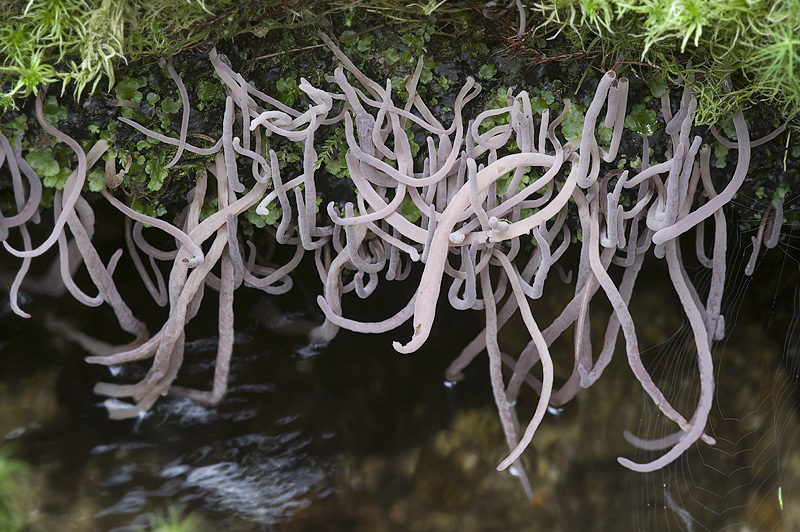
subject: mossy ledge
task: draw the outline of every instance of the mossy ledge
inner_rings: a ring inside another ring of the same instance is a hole
[[[798,130],[791,84],[799,81],[796,75],[768,88],[766,77],[756,84],[744,83],[759,76],[742,57],[748,49],[769,36],[734,31],[738,26],[762,28],[749,21],[769,7],[763,2],[750,3],[748,10],[732,10],[717,2],[703,2],[695,25],[656,26],[652,15],[637,3],[557,1],[552,8],[525,7],[526,29],[519,35],[517,8],[490,13],[479,3],[448,5],[378,2],[298,2],[291,11],[276,3],[185,0],[128,3],[107,1],[42,0],[5,5],[11,15],[0,22],[0,46],[5,51],[0,79],[6,111],[0,119],[0,130],[10,138],[27,131],[32,118],[32,99],[44,81],[57,84],[48,91],[47,118],[88,145],[100,138],[115,139],[115,149],[104,157],[117,156],[120,166],[133,163],[122,188],[134,208],[151,215],[166,215],[170,204],[191,186],[193,171],[203,161],[185,161],[167,177],[161,166],[176,150],[136,136],[126,125],[118,132],[118,118],[135,116],[147,126],[169,134],[179,127],[180,98],[169,76],[158,65],[158,57],[178,53],[174,64],[188,84],[193,101],[192,129],[195,134],[217,138],[224,97],[205,58],[208,50],[216,43],[245,75],[291,105],[302,93],[296,86],[302,76],[317,85],[332,72],[333,57],[321,47],[317,32],[340,28],[337,36],[363,69],[377,78],[389,77],[402,96],[402,81],[411,73],[418,57],[426,58],[420,83],[422,95],[436,108],[439,100],[453,100],[454,81],[473,75],[501,100],[507,87],[524,87],[538,94],[536,99],[556,111],[563,95],[572,97],[580,85],[612,65],[644,90],[632,91],[630,126],[644,127],[661,113],[655,99],[677,81],[693,76],[698,103],[697,122],[730,124],[731,110],[739,106],[748,110],[748,122],[757,137],[786,122],[790,132]],[[757,225],[762,211],[778,197],[791,196],[798,176],[800,130],[756,154],[738,206],[744,229]],[[61,187],[75,161],[65,145],[34,138],[31,130],[22,141],[50,190]],[[343,177],[342,130],[323,144],[319,163],[338,177]],[[709,30],[709,11],[726,11],[729,22]],[[729,165],[726,147],[714,143],[715,167]],[[7,181],[0,176],[0,205],[13,205]],[[585,101],[574,107],[566,123],[579,128]],[[173,1],[187,14],[180,22],[165,17]],[[101,186],[98,168],[87,182],[87,192],[97,192]],[[101,63],[86,49],[89,45],[107,50]],[[298,158],[278,148],[282,167]],[[84,27],[103,28],[86,43]],[[51,205],[52,192],[44,191],[43,208]],[[789,18],[774,12],[770,16],[786,24]],[[658,13],[670,7],[659,0]],[[261,226],[265,222],[251,215],[249,219]],[[62,15],[55,21],[46,8]],[[733,92],[722,92],[726,82]],[[717,54],[730,46],[730,54]]]

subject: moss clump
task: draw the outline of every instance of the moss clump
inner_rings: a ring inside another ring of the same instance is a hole
[[[530,66],[498,37],[516,30],[514,10],[495,20],[485,19],[479,11],[442,5],[432,16],[399,8],[395,17],[333,1],[316,4],[316,16],[301,10],[295,15],[284,13],[274,22],[262,22],[256,17],[238,27],[252,30],[231,39],[218,40],[217,48],[249,82],[294,107],[304,108],[310,102],[297,85],[303,76],[313,85],[325,88],[336,63],[330,51],[318,46],[317,27],[322,27],[339,42],[358,67],[380,79],[392,79],[395,101],[407,101],[406,83],[422,56],[423,64],[417,91],[435,114],[449,123],[459,82],[471,74],[484,88],[470,108],[470,119],[486,109],[505,105],[509,86],[528,91],[535,114],[549,107],[551,120],[560,113],[567,97],[573,104],[560,132],[568,139],[576,138],[582,129],[585,111],[600,71],[610,68],[613,48],[605,49],[606,55],[592,57],[588,52]],[[117,69],[117,82],[109,94],[100,90],[80,101],[51,87],[45,102],[46,119],[82,141],[86,149],[102,137],[115,146],[103,159],[115,158],[117,170],[128,168],[116,194],[127,199],[135,210],[174,219],[195,179],[197,169],[212,159],[187,153],[170,172],[162,168],[175,154],[177,148],[150,140],[117,120],[121,115],[172,138],[178,137],[183,106],[173,79],[154,61],[142,61]],[[207,148],[219,136],[225,93],[207,59],[207,49],[197,49],[174,55],[174,66],[186,84],[191,105],[190,143]],[[48,187],[42,197],[42,207],[51,205],[53,191],[62,186],[75,162],[71,149],[36,134],[39,129],[30,112],[30,102],[18,101],[23,112],[14,111],[4,114],[0,128],[10,138],[26,132],[22,146]],[[626,128],[641,134],[653,134],[654,126],[662,126],[657,98],[670,91],[671,74],[644,69],[645,79],[628,64],[622,75],[630,77],[631,93]],[[316,167],[321,179],[319,192],[327,200],[353,200],[347,191],[352,189],[344,158],[346,151],[343,128],[321,129]],[[555,41],[537,36],[524,40],[552,57],[575,48],[563,36],[597,46],[603,44],[596,35],[589,42],[591,21],[581,19],[581,4],[575,1],[573,21]],[[282,173],[296,174],[303,150],[298,145],[268,137],[268,147],[275,150]],[[771,131],[775,113],[748,111],[754,139]],[[427,149],[425,134],[410,121],[405,124],[413,156]],[[626,35],[617,45],[633,59],[645,45],[636,46],[636,35]],[[793,149],[800,135],[791,134],[786,182],[797,180]],[[734,156],[715,144],[713,165],[718,168],[731,164]],[[105,187],[98,168],[84,186],[90,193]],[[637,135],[623,137],[622,148],[626,153],[639,154]],[[482,120],[481,133],[509,119],[501,115]],[[0,183],[1,200],[14,209],[7,183]],[[672,36],[654,43],[646,53],[663,52]],[[611,132],[600,125],[596,132],[598,141],[607,146]],[[275,223],[253,215],[242,218],[255,226]],[[694,40],[688,40],[681,61],[693,51]],[[777,178],[770,176],[758,185],[772,186]],[[734,139],[733,130],[721,127],[726,138]],[[218,13],[213,1],[203,4],[213,13]],[[569,12],[570,3],[561,2],[562,11]],[[284,27],[294,19],[300,27]],[[407,216],[420,216],[407,207]],[[539,22],[529,18],[528,27]],[[680,55],[681,39],[675,45]],[[164,17],[164,25],[175,24]]]
[[[29,517],[23,497],[30,495],[28,485],[31,467],[26,463],[13,457],[15,446],[7,445],[0,450],[0,530],[7,532],[20,532],[29,530]]]
[[[190,513],[182,517],[183,511],[182,507],[169,504],[166,513],[157,512],[149,516],[149,526],[146,528],[137,528],[135,532],[200,532],[206,529],[202,519],[198,513]]]
[[[87,88],[93,93],[104,78],[112,88],[115,81],[115,69],[124,63],[155,55],[168,54],[249,32],[261,38],[275,29],[309,27],[330,31],[331,15],[337,15],[346,29],[342,41],[363,54],[378,49],[390,65],[420,56],[435,32],[447,32],[452,42],[461,43],[459,51],[485,58],[489,51],[484,39],[498,26],[507,33],[517,29],[511,13],[499,18],[495,25],[479,15],[482,3],[410,3],[397,0],[299,1],[288,7],[283,2],[240,2],[233,0],[31,0],[27,2],[0,0],[0,8],[6,16],[0,22],[0,103],[5,109],[15,105],[14,98],[35,94],[41,84],[59,82],[78,96]],[[558,0],[526,6],[531,34],[511,42],[510,51],[534,53],[534,61],[603,56],[607,68],[615,61],[632,64],[644,62],[660,73],[662,80],[693,77],[699,101],[697,121],[712,124],[730,115],[733,110],[768,101],[783,114],[783,120],[794,121],[800,112],[800,42],[797,38],[800,5],[797,1],[748,0]],[[369,34],[349,30],[360,18],[407,29],[401,32],[403,49],[384,47]],[[572,42],[560,50],[544,39],[558,32]],[[492,71],[493,65],[484,63],[477,72],[484,80],[502,76],[503,72]],[[292,100],[292,91],[287,89],[283,97]]]
[[[63,88],[72,87],[77,98],[87,89],[93,93],[105,78],[109,89],[115,84],[115,69],[121,64],[152,55],[171,54],[211,39],[227,38],[249,30],[265,30],[279,25],[288,18],[282,4],[275,2],[241,2],[234,0],[31,0],[26,3],[15,0],[0,0],[0,11],[4,15],[0,21],[0,107],[15,107],[15,98],[36,94],[40,86],[47,83],[61,82]],[[303,1],[296,7],[303,10]]]
[[[658,127],[657,116],[655,111],[642,104],[635,104],[625,119],[625,127],[634,131],[640,135],[649,137],[654,134]]]
[[[7,109],[16,107],[16,100],[36,93],[43,84],[61,82],[63,91],[71,87],[77,99],[86,90],[93,94],[105,79],[109,90],[115,85],[115,72],[121,65],[152,56],[168,55],[251,32],[259,38],[276,29],[309,27],[329,29],[328,16],[335,13],[343,14],[346,28],[366,13],[398,24],[409,23],[410,28],[423,22],[422,39],[429,39],[431,30],[426,34],[424,24],[434,10],[463,31],[469,29],[466,21],[474,15],[472,6],[421,5],[393,0],[311,1],[301,0],[293,2],[242,2],[238,0],[28,0],[0,0],[0,103],[0,108]],[[360,52],[370,47],[371,36],[353,42]],[[418,35],[412,30],[405,34],[415,44]]]
[[[539,38],[559,31],[577,47],[610,58],[610,62],[647,63],[668,79],[694,79],[692,86],[698,94],[697,122],[712,124],[720,121],[738,108],[747,108],[763,101],[771,102],[790,122],[800,115],[800,40],[796,37],[800,24],[800,3],[793,1],[752,0],[745,2],[733,0],[559,0],[555,2],[537,4],[532,8],[540,20],[535,20],[533,35],[526,40],[534,48]]]

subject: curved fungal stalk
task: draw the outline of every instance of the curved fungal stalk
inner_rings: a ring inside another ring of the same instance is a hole
[[[21,136],[17,137],[16,144],[16,151],[12,149],[7,137],[0,133],[0,148],[8,165],[11,175],[17,214],[10,216],[5,216],[0,213],[0,230],[7,232],[9,228],[21,226],[34,217],[37,212],[42,192],[42,184],[39,177],[21,155],[20,147]],[[26,195],[21,177],[20,171],[24,174],[28,182],[27,200]],[[2,160],[0,160],[0,167],[2,167]]]
[[[780,238],[782,223],[783,225],[783,200],[778,198],[775,202],[775,206],[771,217],[769,223],[765,238],[764,239],[764,245],[767,249],[771,249],[777,246]]]
[[[585,115],[583,131],[580,140],[577,179],[577,184],[582,188],[587,188],[592,185],[597,178],[594,168],[599,169],[599,165],[592,164],[593,168],[590,175],[589,169],[590,161],[599,156],[595,135],[595,125],[606,99],[612,83],[616,78],[616,72],[610,69],[600,80],[592,102],[587,110]]]
[[[733,122],[736,131],[738,152],[736,169],[730,181],[723,191],[700,207],[672,225],[656,231],[653,237],[653,243],[657,245],[675,238],[685,232],[710,216],[729,202],[741,186],[746,176],[749,165],[751,151],[748,130],[742,112],[738,111],[733,117]]]
[[[543,375],[539,401],[533,417],[526,428],[522,437],[512,452],[497,466],[497,470],[504,470],[514,463],[521,455],[530,443],[546,412],[552,390],[554,377],[554,368],[547,344],[532,314],[526,298],[513,272],[510,261],[501,253],[497,252],[495,256],[499,259],[511,282],[513,292],[519,306],[523,320],[539,353]]]
[[[115,198],[107,190],[101,190],[100,192],[106,200],[130,219],[162,230],[173,237],[190,251],[192,258],[186,259],[187,265],[191,268],[195,267],[201,263],[204,258],[202,250],[188,235],[176,227],[162,220],[157,219],[135,211]]]
[[[512,454],[519,443],[516,426],[517,425],[515,416],[512,412],[512,407],[506,396],[502,370],[502,359],[497,337],[498,330],[496,309],[489,271],[485,268],[480,274],[481,287],[483,298],[486,303],[485,307],[486,323],[486,346],[489,357],[490,378],[495,401],[508,447]],[[516,470],[525,489],[527,498],[532,498],[529,481],[520,461],[519,454],[514,462]]]
[[[190,107],[188,93],[182,81],[173,67],[173,58],[169,57],[164,66],[162,63],[162,69],[165,65],[168,72],[178,88],[181,98],[182,112],[182,116],[180,134],[177,152],[170,161],[163,166],[165,170],[170,168],[179,161],[186,146],[186,140],[190,115]]]
[[[78,159],[78,167],[68,178],[64,189],[69,191],[64,200],[61,214],[57,218],[52,232],[45,242],[33,249],[21,252],[11,247],[4,239],[3,244],[7,251],[15,256],[25,258],[33,258],[42,254],[55,244],[60,234],[67,222],[68,217],[72,214],[74,206],[77,201],[86,178],[86,174],[89,167],[86,154],[80,145],[74,139],[63,133],[46,121],[43,111],[43,102],[46,90],[41,90],[36,100],[35,107],[37,120],[44,130],[69,146],[75,153]]]
[[[599,252],[599,224],[597,218],[598,207],[595,199],[592,204],[591,211],[583,195],[579,193],[575,197],[585,234],[589,232],[589,256],[592,272],[604,291],[611,304],[620,323],[626,342],[626,348],[629,364],[634,374],[657,407],[670,419],[677,423],[684,431],[689,432],[690,427],[688,423],[669,403],[653,381],[641,361],[633,319],[627,306],[627,302],[622,296],[600,261]]]
[[[131,120],[124,117],[118,117],[119,121],[154,139],[164,143],[176,146],[182,145],[180,141],[151,130]],[[213,155],[222,147],[222,139],[220,139],[210,148],[198,148],[186,142],[183,143],[184,150],[199,155]]]
[[[660,469],[677,459],[702,436],[706,425],[713,401],[714,382],[713,377],[713,363],[710,351],[708,335],[701,312],[694,303],[680,268],[676,242],[672,240],[666,244],[666,255],[670,277],[688,318],[694,333],[698,356],[698,366],[701,392],[697,408],[692,418],[692,424],[687,423],[685,427],[681,427],[685,436],[663,455],[657,459],[645,464],[639,464],[625,458],[618,458],[618,462],[625,467],[638,472],[648,472]]]
[[[146,270],[137,250],[132,234],[132,222],[130,218],[126,218],[125,223],[125,239],[128,252],[141,279],[144,284],[146,289],[158,306],[162,307],[166,305],[168,300],[164,278],[156,263],[153,255],[145,252],[148,256],[152,270],[156,280],[155,285]]]
[[[393,347],[400,353],[410,353],[418,349],[427,339],[432,326],[450,239],[456,223],[468,210],[470,199],[469,188],[465,185],[452,200],[445,211],[431,241],[428,259],[417,293],[413,326],[414,333],[411,341],[404,345],[394,341]],[[502,175],[513,170],[519,166],[550,166],[553,162],[553,157],[536,153],[508,155],[478,172],[476,176],[477,189],[482,195],[488,186]],[[531,217],[540,223],[559,211],[561,206],[556,210],[552,203]],[[564,204],[570,195],[564,194]],[[566,185],[562,191],[569,189]]]

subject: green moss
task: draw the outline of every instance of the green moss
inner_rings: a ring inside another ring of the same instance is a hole
[[[538,174],[533,171],[531,167],[526,167],[517,189],[517,193],[522,190],[539,178]],[[496,193],[498,197],[502,197],[507,191],[513,177],[513,172],[510,172],[497,179]],[[538,193],[542,193],[545,191],[543,190]]]
[[[777,203],[784,200],[786,196],[789,191],[788,187],[784,185],[778,185],[773,191],[771,195],[771,204],[773,208],[777,207]]]
[[[25,157],[26,160],[31,167],[41,178],[44,186],[62,190],[70,173],[68,168],[62,171],[61,166],[56,159],[54,152],[52,148],[47,147],[29,150]]]
[[[433,61],[425,61],[423,64],[423,69],[421,73],[419,82],[423,85],[429,84],[433,79],[433,70],[436,66],[436,63]]]
[[[0,131],[9,138],[14,138],[25,133],[28,128],[26,115],[20,114],[15,117],[7,123],[0,125]]]
[[[118,83],[115,88],[115,93],[118,100],[130,100],[138,103],[142,101],[143,94],[138,89],[146,85],[146,80],[142,77],[138,78],[125,78]]]
[[[337,152],[337,156],[330,158],[324,163],[325,169],[330,174],[339,178],[350,178],[345,158],[346,150],[342,149]]]
[[[65,119],[67,116],[67,109],[64,107],[59,105],[58,100],[55,95],[49,95],[43,104],[43,113],[46,120],[53,125],[57,125],[59,121]]]
[[[654,134],[658,127],[657,116],[655,111],[642,104],[635,104],[628,114],[625,119],[625,127],[634,131],[643,136],[650,136]]]
[[[660,98],[669,92],[668,84],[662,75],[656,75],[646,80],[647,84],[651,92],[652,96],[656,98]]]
[[[497,69],[495,65],[489,63],[481,65],[478,71],[479,76],[484,79],[492,79],[495,75],[497,73]]]
[[[410,197],[411,196],[406,195],[402,201],[401,208],[401,212],[402,216],[412,223],[415,223],[421,216],[419,209]]]
[[[415,143],[414,134],[412,131],[412,122],[408,121],[406,124],[406,134],[409,141],[410,150],[412,157],[416,157],[420,149],[420,145],[416,142]]]
[[[1,96],[4,107],[14,107],[13,97],[35,94],[40,84],[59,81],[73,86],[75,94],[80,95],[86,88],[94,92],[101,80],[107,80],[109,89],[115,84],[115,69],[124,62],[155,54],[170,54],[208,39],[224,39],[250,29],[275,27],[293,22],[292,15],[275,2],[240,2],[233,0],[140,0],[136,2],[122,2],[114,0],[38,0],[34,2],[6,2],[0,26],[0,84],[11,81]],[[304,19],[316,21],[317,17],[309,16]]]
[[[373,39],[371,35],[367,34],[359,37],[357,41],[356,47],[358,51],[363,53],[368,51]]]
[[[603,123],[597,124],[596,137],[599,143],[607,145],[610,144],[612,138],[613,130],[612,128],[606,127]]]
[[[484,64],[491,51],[485,40],[493,23],[482,17],[474,5],[436,2],[402,2],[398,0],[354,1],[344,6],[333,1],[313,2],[302,0],[287,7],[277,2],[239,2],[235,0],[138,0],[134,3],[111,0],[42,0],[34,2],[8,2],[0,28],[0,106],[14,106],[13,97],[34,94],[42,83],[61,81],[79,95],[85,88],[94,91],[101,80],[113,87],[116,67],[147,56],[170,54],[205,41],[215,42],[250,30],[260,38],[276,28],[293,27],[280,47],[287,51],[297,29],[308,27],[327,28],[334,13],[348,30],[341,38],[352,34],[370,13],[392,13],[387,19],[399,28],[402,43],[383,52],[389,64],[412,62],[427,51],[433,32],[445,30],[464,52]],[[555,47],[546,39],[558,33],[572,40],[576,48],[555,52],[569,54],[577,49],[607,57],[625,57],[654,65],[662,76],[651,89],[656,97],[665,90],[664,79],[693,76],[699,100],[698,123],[716,122],[738,107],[747,107],[766,99],[779,108],[789,120],[800,113],[800,77],[796,74],[800,58],[800,41],[796,36],[796,21],[800,19],[800,3],[794,1],[740,0],[558,0],[528,5],[530,34],[524,44],[538,51]],[[342,41],[362,53],[382,53],[377,39],[369,32]],[[727,95],[722,85],[726,78],[732,79],[732,92]],[[299,55],[285,53],[281,61],[293,62]],[[484,79],[496,77],[486,69]]]
[[[274,225],[278,221],[282,214],[282,210],[279,205],[275,205],[272,201],[267,207],[268,215],[263,216],[256,213],[257,204],[255,204],[245,211],[245,219],[255,227],[260,229],[268,225]]]
[[[419,57],[425,53],[425,46],[430,40],[433,34],[436,21],[436,17],[431,17],[424,24],[413,31],[407,32],[402,35],[401,40],[407,47],[400,59],[403,62],[409,63],[413,62],[415,57]]]
[[[800,114],[800,77],[796,74],[800,60],[800,42],[796,35],[796,26],[800,16],[800,3],[793,1],[752,0],[745,2],[734,0],[559,0],[555,2],[537,4],[532,8],[543,23],[536,27],[532,37],[549,36],[559,31],[583,49],[594,50],[608,57],[631,57],[652,65],[659,70],[663,79],[694,78],[692,82],[699,99],[697,123],[716,123],[738,108],[746,108],[768,99],[791,121]],[[664,94],[663,83],[658,86],[650,85],[654,95]]]
[[[166,214],[167,210],[163,205],[156,201],[152,203],[145,203],[138,198],[131,201],[130,207],[134,210],[138,212],[154,218],[157,218]]]
[[[318,158],[314,166],[315,170],[325,165],[328,172],[338,177],[344,177],[346,170],[346,164],[344,157],[346,150],[346,144],[345,129],[340,126],[323,144],[321,149],[318,154]]]
[[[161,101],[161,109],[164,113],[171,114],[176,113],[182,109],[182,104],[181,102],[170,97],[168,97]]]
[[[585,118],[584,114],[586,109],[583,105],[576,104],[575,105],[571,105],[564,120],[561,125],[561,132],[567,140],[572,140],[580,137],[583,129]]]
[[[157,512],[149,517],[149,525],[147,529],[139,528],[135,532],[200,532],[205,529],[200,514],[192,513],[182,517],[183,507],[177,507],[172,504],[168,504],[167,513]]]
[[[383,54],[384,57],[390,65],[394,65],[400,58],[400,52],[395,48],[390,48],[385,50]]]
[[[726,165],[726,159],[730,149],[718,142],[716,142],[712,145],[714,160],[714,166],[717,168],[724,168]]]
[[[490,50],[488,46],[484,41],[484,35],[482,31],[477,31],[463,40],[461,46],[461,51],[468,53],[473,57],[482,60],[488,57]]]
[[[454,71],[478,72],[485,90],[466,112],[474,116],[483,104],[487,109],[506,105],[507,86],[530,91],[534,113],[538,114],[547,108],[551,109],[551,121],[564,96],[584,104],[596,80],[591,80],[601,61],[551,63],[564,79],[563,84],[551,74],[545,75],[544,89],[519,84],[523,75],[511,66],[513,59],[488,57],[499,49],[488,22],[479,16],[463,17],[470,22],[462,26],[458,21],[424,27],[427,19],[409,31],[381,28],[372,33],[356,34],[376,21],[354,14],[351,21],[350,39],[339,37],[350,57],[374,78],[392,77],[395,102],[409,98],[403,84],[415,67],[420,49],[425,58],[418,88],[424,100],[438,117],[450,112],[454,94],[459,88]],[[332,55],[325,49],[295,52],[316,42],[293,29],[288,31],[270,31],[264,42],[244,36],[231,45],[221,43],[219,52],[228,54],[234,67],[260,88],[297,108],[303,108],[305,95],[296,84],[302,75],[316,85],[325,86],[324,77],[332,72]],[[156,202],[163,193],[164,203],[173,217],[175,194],[185,194],[192,179],[163,171],[164,160],[170,158],[175,149],[149,140],[123,126],[113,140],[110,135],[117,123],[113,120],[106,125],[90,125],[93,133],[118,143],[120,167],[124,164],[126,150],[132,154],[133,164],[121,189],[130,198],[139,198],[140,205],[153,206],[158,211],[164,208]],[[141,62],[115,86],[113,91],[117,98],[139,102],[139,107],[120,107],[117,112],[161,133],[175,137],[180,106],[172,80],[152,62],[150,70]],[[224,90],[210,68],[198,67],[193,53],[175,57],[175,64],[189,91],[194,120],[205,121],[207,126],[194,129],[216,139]],[[339,178],[347,177],[343,128],[321,134],[319,140],[329,139],[320,147],[317,168],[325,179],[325,172]],[[631,96],[629,104],[640,123],[632,129],[646,131],[656,120],[650,104],[638,109],[633,104],[649,91],[635,80],[637,73],[622,65],[620,75],[627,75],[640,92]],[[268,147],[276,150],[280,166],[289,175],[296,171],[303,147],[272,137],[266,139]],[[582,131],[585,107],[574,105],[559,134],[575,139]],[[666,80],[675,79],[667,67],[662,75],[643,69],[651,95],[658,97],[669,89]],[[425,135],[409,121],[407,132],[413,154],[417,155]],[[71,152],[64,154],[53,146],[52,160],[66,170],[75,166]],[[462,35],[458,32],[466,32],[468,37],[481,35],[485,42],[461,40],[469,54],[462,54],[454,41]],[[507,122],[507,115],[484,120],[481,130]],[[89,190],[102,186],[99,173],[92,171],[86,185]],[[607,143],[611,131],[599,124],[596,133],[600,143]],[[533,35],[526,41],[539,45],[543,43],[555,50],[556,44]],[[260,54],[271,54],[278,49],[280,55],[268,60],[252,60]],[[573,94],[577,81],[586,70],[585,87]],[[17,126],[27,127],[26,118],[19,114],[13,121]],[[63,186],[63,182],[51,176],[47,182],[51,187]],[[647,54],[663,53],[663,48],[657,42]],[[587,49],[601,42],[586,38]],[[319,60],[323,68],[308,68],[311,63]],[[342,16],[334,19],[334,27],[341,27]],[[435,36],[434,30],[448,32],[447,36]],[[182,165],[194,155],[184,153]],[[720,155],[713,163],[725,162],[725,155]],[[587,35],[575,17],[576,28]],[[266,221],[252,219],[252,227]],[[686,48],[688,54],[693,47],[691,39]],[[595,18],[603,16],[603,9],[599,9]],[[715,96],[701,93],[700,98]],[[61,120],[56,109],[55,121]]]
[[[197,96],[201,101],[206,102],[218,101],[224,99],[224,91],[220,83],[213,81],[203,80],[198,83],[197,92]]]
[[[206,198],[201,209],[199,218],[201,222],[218,211],[218,197],[214,196],[210,198]]]
[[[405,77],[394,75],[396,76],[391,76],[392,90],[396,92],[400,92],[404,87]],[[407,92],[406,97],[407,99]]]
[[[296,100],[304,94],[299,88],[297,81],[292,78],[279,78],[276,84],[276,88],[278,93],[278,99],[287,106],[292,106]]]
[[[548,108],[548,104],[546,102],[543,98],[538,96],[531,97],[531,107],[533,112],[537,114],[541,114],[544,110]]]
[[[97,192],[105,189],[105,171],[99,168],[94,168],[87,176],[87,186],[89,190],[93,192]]]
[[[21,532],[30,530],[28,517],[25,511],[22,498],[25,494],[24,486],[26,479],[31,473],[31,467],[26,463],[13,457],[14,449],[13,445],[5,445],[0,451],[0,530],[7,532]]]
[[[167,170],[163,169],[164,163],[164,151],[159,150],[156,155],[148,160],[145,165],[145,172],[150,178],[147,185],[147,188],[152,191],[157,191],[161,189],[168,174]]]

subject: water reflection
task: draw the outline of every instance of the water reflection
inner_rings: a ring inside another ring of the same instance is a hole
[[[132,452],[131,442],[125,443],[126,459],[134,463],[115,468],[101,486],[105,489],[100,496],[122,496],[119,500],[94,515],[98,520],[112,516],[134,518],[131,524],[141,524],[141,515],[159,499],[178,500],[202,508],[204,512],[222,517],[223,522],[230,519],[270,526],[289,518],[297,510],[309,505],[309,495],[324,496],[329,488],[327,468],[322,460],[308,452],[313,437],[300,428],[297,414],[275,418],[262,411],[260,403],[274,400],[275,385],[254,383],[231,387],[229,400],[218,407],[204,406],[183,398],[169,398],[160,402],[153,412],[133,424],[132,433],[152,437],[159,433],[156,455],[151,446],[139,446],[143,453]],[[120,446],[106,445],[92,449],[93,454],[117,452]],[[182,429],[201,429],[188,438],[180,437]],[[156,484],[156,489],[142,489],[141,483]],[[247,359],[238,363],[247,367]],[[255,428],[259,432],[246,432]]]
[[[299,430],[292,430],[292,418],[286,418],[275,424],[287,428],[285,432],[271,436],[260,434],[247,434],[230,438],[219,444],[200,446],[164,465],[159,462],[179,449],[193,447],[173,438],[158,444],[156,460],[152,454],[156,445],[137,442],[96,446],[90,451],[92,455],[123,454],[126,461],[112,468],[105,480],[99,483],[101,497],[121,497],[94,515],[98,520],[115,515],[121,520],[132,518],[131,524],[143,525],[141,515],[159,499],[175,499],[184,502],[196,501],[204,510],[261,524],[273,525],[299,509],[308,506],[308,494],[324,495],[327,489],[327,474],[317,458],[306,453],[311,439]],[[164,416],[157,426],[174,425],[181,427],[219,422],[220,417],[195,405],[188,408],[185,400],[167,401],[153,417]],[[142,489],[142,483],[155,483],[155,489]],[[202,439],[194,441],[198,444],[205,443]],[[140,425],[139,431],[147,429]]]
[[[210,530],[327,530],[414,531],[483,530],[613,531],[716,530],[728,526],[785,527],[796,521],[800,440],[797,431],[796,347],[799,343],[793,297],[765,305],[768,319],[741,305],[744,300],[756,307],[752,285],[733,284],[730,339],[716,348],[719,404],[709,429],[719,444],[713,448],[698,447],[668,469],[649,475],[633,474],[616,464],[617,455],[642,460],[621,435],[625,429],[651,439],[669,428],[648,405],[622,356],[614,359],[601,380],[562,408],[551,409],[522,462],[532,481],[534,498],[526,501],[513,474],[494,471],[507,451],[492,402],[485,363],[475,362],[456,386],[441,383],[445,369],[480,320],[461,313],[441,316],[442,332],[425,351],[407,358],[395,355],[387,338],[343,334],[328,346],[314,346],[264,329],[249,318],[239,318],[229,394],[219,406],[205,406],[183,398],[164,397],[146,417],[124,422],[109,422],[97,397],[89,393],[94,382],[110,379],[106,370],[84,365],[79,350],[54,338],[44,338],[30,322],[0,319],[3,380],[0,386],[0,431],[24,444],[22,457],[34,464],[39,497],[35,530],[128,531],[147,524],[147,513],[174,501],[202,514]],[[656,378],[686,412],[694,402],[692,343],[681,331],[681,317],[652,283],[634,301],[637,316],[642,316],[643,357]],[[189,337],[182,384],[203,388],[210,384],[216,338],[204,336],[200,326]],[[530,416],[537,398],[528,390],[519,397],[520,420]],[[114,379],[136,381],[148,366],[128,365]],[[49,357],[25,358],[25,353],[49,353]],[[784,508],[778,508],[777,488],[783,493]]]

